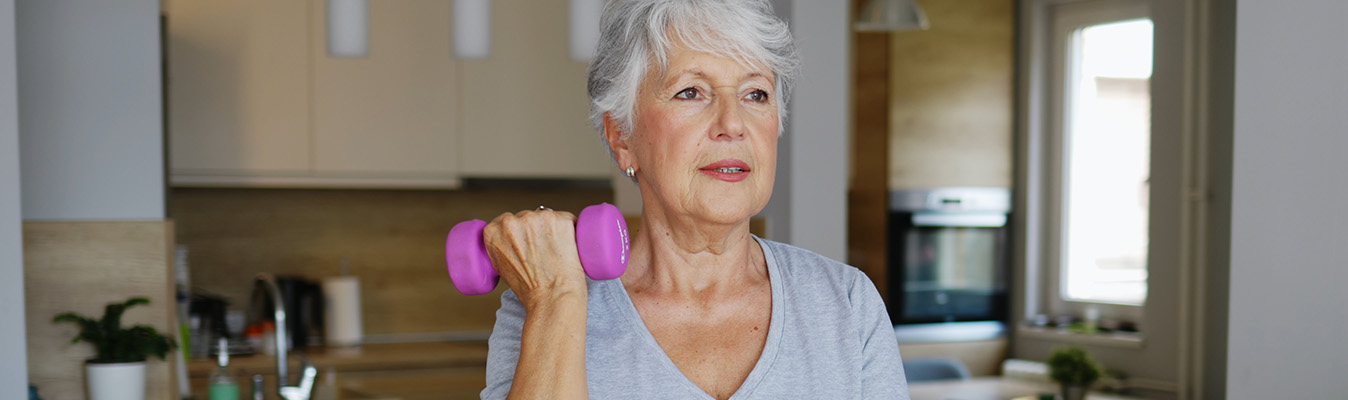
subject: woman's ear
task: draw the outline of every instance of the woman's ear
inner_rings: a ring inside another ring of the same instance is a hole
[[[623,138],[623,133],[618,122],[609,112],[605,112],[603,120],[604,124],[604,132],[605,138],[612,152],[615,159],[619,164],[620,168],[637,167],[632,161],[631,149],[627,140]]]

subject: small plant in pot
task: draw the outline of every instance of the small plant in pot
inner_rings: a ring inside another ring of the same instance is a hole
[[[1088,352],[1079,347],[1073,346],[1069,346],[1055,349],[1049,357],[1048,362],[1050,377],[1061,385],[1063,400],[1079,400],[1084,399],[1086,393],[1090,386],[1101,377],[1103,369],[1091,356]]]
[[[152,327],[141,325],[125,328],[121,326],[122,315],[128,308],[149,303],[148,298],[134,297],[124,302],[107,304],[102,319],[95,320],[68,311],[54,316],[53,323],[72,322],[79,325],[80,331],[71,343],[82,341],[91,343],[95,347],[96,356],[86,362],[86,380],[91,400],[112,400],[133,399],[140,400],[145,398],[145,361],[151,355],[164,359],[169,350],[175,348],[175,343]]]

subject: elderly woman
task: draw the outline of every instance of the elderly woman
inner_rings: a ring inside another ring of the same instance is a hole
[[[483,233],[494,264],[512,289],[504,294],[491,339],[484,398],[785,399],[907,398],[907,389],[892,325],[875,287],[859,270],[796,247],[758,238],[749,233],[749,219],[766,206],[772,190],[786,95],[799,62],[787,26],[776,18],[766,0],[611,0],[603,13],[601,41],[588,77],[593,117],[619,167],[638,183],[643,201],[642,227],[633,237],[629,267],[620,280],[587,281],[577,256],[572,214],[543,210],[503,214],[488,225]]]

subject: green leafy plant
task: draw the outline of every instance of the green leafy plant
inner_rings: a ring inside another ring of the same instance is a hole
[[[1103,369],[1091,356],[1088,352],[1075,345],[1054,349],[1048,360],[1050,376],[1054,381],[1064,385],[1076,385],[1089,386],[1101,377]]]
[[[88,362],[95,363],[116,363],[145,361],[151,354],[163,360],[168,351],[177,346],[173,341],[150,326],[138,325],[124,330],[121,325],[121,318],[126,309],[138,305],[148,304],[149,300],[142,297],[134,297],[124,302],[107,304],[102,319],[96,320],[70,312],[61,313],[54,317],[53,323],[66,322],[74,322],[80,326],[80,332],[71,342],[76,343],[82,340],[94,344],[97,355]]]

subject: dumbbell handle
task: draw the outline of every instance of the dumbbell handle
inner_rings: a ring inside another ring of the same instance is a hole
[[[586,207],[581,213],[576,222],[576,241],[579,258],[586,273],[591,279],[604,280],[617,278],[625,271],[630,253],[630,241],[625,220],[619,210],[611,204],[602,203]],[[487,222],[476,219],[462,222],[452,228],[446,239],[446,259],[448,272],[455,287],[465,295],[477,295],[492,292],[499,281],[499,274],[491,263],[482,234]]]

